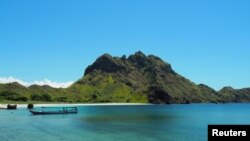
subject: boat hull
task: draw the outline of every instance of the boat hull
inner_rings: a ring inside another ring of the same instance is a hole
[[[58,107],[42,107],[42,110],[30,110],[30,112],[34,115],[38,115],[53,114],[74,114],[78,113],[78,111],[76,107],[60,107],[60,110],[58,110]]]
[[[30,110],[30,112],[34,115],[38,115],[51,114],[74,114],[78,112],[76,111],[58,111],[60,112],[54,111],[56,112],[52,111],[45,111],[47,112],[43,111],[36,111]]]

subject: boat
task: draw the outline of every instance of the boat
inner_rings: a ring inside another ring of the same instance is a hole
[[[7,107],[8,110],[13,110],[17,109],[17,105],[16,104],[12,105],[14,104],[8,104]]]
[[[78,113],[78,111],[77,107],[41,107],[41,109],[39,110],[30,110],[30,112],[34,115],[39,115],[54,114],[71,114]]]

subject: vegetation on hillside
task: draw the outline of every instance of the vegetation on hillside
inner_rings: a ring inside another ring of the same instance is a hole
[[[73,102],[96,103],[114,102],[143,103],[157,103],[155,104],[163,103],[167,104],[174,103],[207,103],[211,102],[214,103],[237,102],[250,102],[250,88],[236,90],[230,87],[226,87],[219,91],[218,92],[206,85],[202,84],[198,85],[180,75],[173,70],[170,64],[166,63],[158,57],[153,55],[146,56],[140,51],[128,57],[124,56],[120,57],[113,57],[108,54],[105,54],[101,56],[91,65],[87,67],[83,77],[69,87],[64,89],[60,88],[59,89],[48,86],[43,86],[33,85],[29,87],[25,87],[17,83],[4,84],[0,84],[0,101],[21,101],[28,102],[32,101],[39,102],[37,101],[58,102]]]

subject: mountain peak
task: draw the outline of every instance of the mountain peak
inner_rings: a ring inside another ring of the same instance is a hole
[[[140,51],[136,52],[135,53],[135,54],[130,55],[128,58],[129,61],[134,62],[135,62],[140,59],[144,59],[148,57],[143,53]]]
[[[110,54],[106,53],[102,55],[96,60],[106,58],[108,59],[112,59],[113,58]]]
[[[225,92],[223,93],[227,92],[231,92],[236,90],[232,87],[230,86],[226,86],[224,87],[220,90],[218,91],[221,92]]]
[[[112,56],[108,54],[104,54],[99,57],[92,65],[88,66],[86,70],[85,71],[84,76],[96,70],[101,70],[99,71],[110,73],[114,73],[120,71],[124,72],[131,71],[135,69],[143,70],[151,70],[155,71],[160,70],[165,72],[166,73],[171,73],[175,74],[176,73],[172,70],[171,65],[161,60],[159,57],[151,55],[147,56],[143,53],[140,51],[138,51],[128,57],[128,58],[124,55],[121,57],[112,57]]]
[[[139,51],[135,52],[135,55],[140,56],[145,56],[146,58],[146,56],[142,51]]]
[[[126,69],[123,65],[120,58],[114,57],[110,56],[112,55],[106,54],[104,54],[98,58],[94,63],[86,68],[84,75],[88,75],[87,74],[96,70],[100,70],[104,72],[111,73],[123,70],[127,70]]]
[[[11,83],[6,84],[12,87],[26,87],[17,82],[13,82]]]

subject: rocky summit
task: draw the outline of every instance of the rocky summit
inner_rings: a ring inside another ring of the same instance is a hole
[[[149,103],[160,104],[183,103],[183,104],[194,103],[214,103],[237,102],[250,102],[250,92],[249,88],[237,90],[230,87],[226,87],[219,91],[216,91],[208,86],[203,84],[198,85],[182,76],[173,70],[170,64],[158,57],[153,55],[146,55],[139,51],[127,57],[124,55],[121,57],[113,57],[109,54],[105,54],[101,56],[91,65],[87,67],[84,73],[84,76],[69,87],[65,89],[58,89],[47,86],[38,86],[36,85],[28,87],[24,87],[17,83],[11,84],[0,84],[0,101],[8,100],[15,101],[23,100],[30,101],[38,101],[83,102],[89,103],[96,102],[100,103],[107,102]]]

